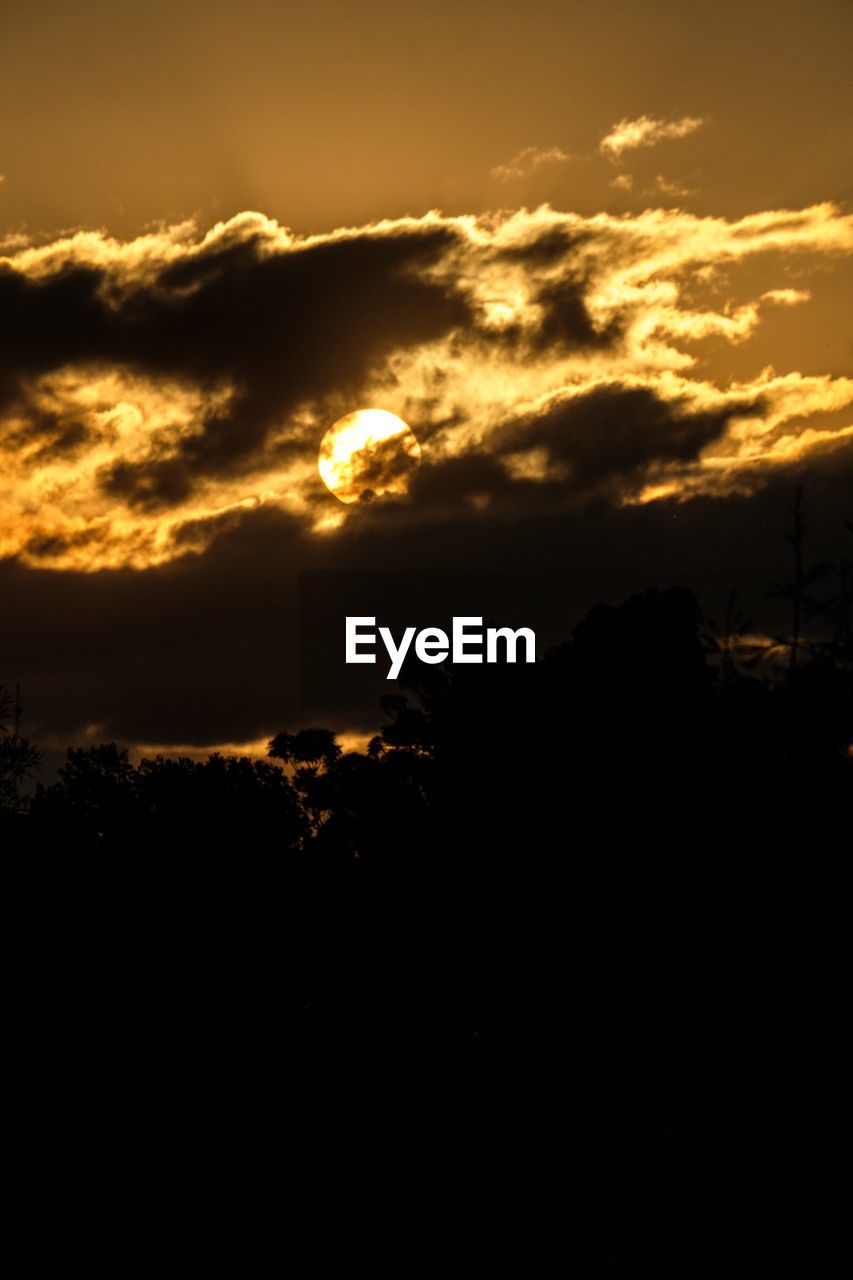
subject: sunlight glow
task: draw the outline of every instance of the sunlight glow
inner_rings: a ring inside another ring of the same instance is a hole
[[[408,491],[409,481],[420,460],[421,453],[417,438],[405,422],[395,414],[379,409],[357,410],[338,420],[326,433],[321,443],[318,464],[320,474],[327,487],[342,502],[368,501],[389,494],[403,495]]]

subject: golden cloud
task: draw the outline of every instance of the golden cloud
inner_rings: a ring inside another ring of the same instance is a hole
[[[534,172],[545,165],[560,164],[569,161],[571,157],[559,147],[541,148],[532,146],[523,149],[505,165],[498,165],[490,170],[490,175],[498,181],[506,182],[530,176]]]
[[[703,118],[685,117],[672,121],[665,121],[644,115],[636,119],[630,120],[625,118],[613,125],[610,131],[600,142],[599,149],[602,154],[613,160],[618,160],[626,150],[652,146],[663,140],[681,138],[697,130],[704,122]]]
[[[760,484],[767,468],[809,451],[849,443],[853,382],[847,378],[758,369],[749,380],[714,379],[700,364],[696,346],[710,339],[742,345],[760,330],[763,306],[807,304],[809,290],[789,284],[786,263],[795,261],[800,275],[816,260],[853,251],[853,220],[830,203],[801,210],[762,212],[734,221],[654,208],[632,217],[574,215],[543,207],[478,217],[426,215],[300,238],[259,213],[245,212],[202,233],[186,222],[122,242],[98,232],[82,232],[45,245],[24,245],[0,258],[0,320],[9,336],[0,351],[0,455],[6,479],[0,505],[0,555],[55,568],[144,567],[204,548],[218,517],[265,503],[293,512],[310,529],[338,531],[360,512],[331,514],[316,473],[318,444],[329,425],[361,402],[381,406],[412,425],[423,445],[425,466],[489,455],[508,484],[559,491],[560,482],[603,473],[575,419],[611,448],[606,406],[618,415],[639,404],[655,428],[642,450],[635,447],[631,423],[619,425],[618,442],[631,466],[616,456],[607,474],[620,502],[644,502],[671,493],[689,496]],[[717,297],[708,280],[723,267],[730,272],[761,254],[777,266],[779,285],[755,295]],[[615,127],[608,152],[690,132],[702,122],[686,119],[667,124],[644,117]],[[564,422],[566,442],[519,435],[518,423]],[[666,445],[667,413],[679,446]],[[531,148],[512,161],[540,163]]]

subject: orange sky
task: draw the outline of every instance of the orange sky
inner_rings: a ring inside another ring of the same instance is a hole
[[[850,197],[852,169],[848,66],[853,18],[847,0],[725,0],[688,9],[680,0],[605,0],[595,5],[552,0],[437,0],[428,8],[392,0],[325,0],[298,6],[255,0],[235,6],[222,0],[150,0],[145,4],[11,0],[4,5],[0,65],[0,173],[6,174],[0,217],[4,228],[54,232],[75,225],[105,225],[118,234],[136,233],[151,219],[215,218],[253,207],[302,232],[427,211],[466,212],[545,199],[581,213],[639,207],[639,188],[661,176],[693,191],[687,206],[726,216]],[[639,179],[631,196],[608,187],[608,168],[593,159],[598,142],[616,121],[644,116],[708,120],[686,146],[634,154]],[[491,175],[528,147],[560,150],[573,159],[507,183]]]
[[[747,500],[809,468],[826,479],[844,474],[853,446],[853,239],[849,73],[853,10],[847,2],[722,3],[690,11],[681,3],[440,2],[425,8],[403,3],[156,3],[126,7],[90,1],[5,6],[0,54],[0,319],[0,564],[28,574],[95,575],[198,563],[226,538],[252,539],[277,520],[289,530],[288,566],[341,553],[367,535],[390,549],[403,531],[425,549],[438,530],[488,527],[499,563],[505,530],[547,514],[572,521],[588,510],[647,509],[656,521],[673,505]],[[336,502],[317,476],[318,443],[337,418],[367,405],[402,415],[421,442],[422,465],[410,493],[369,508]],[[254,720],[225,727],[230,741],[256,740],[266,730]],[[190,721],[174,726],[175,742],[193,742]],[[86,717],[116,733],[109,714]]]
[[[354,405],[384,407],[409,422],[422,444],[426,472],[439,477],[488,463],[492,471],[457,496],[484,511],[537,489],[549,501],[596,496],[617,504],[754,492],[775,469],[811,453],[848,447],[853,437],[853,378],[787,363],[785,340],[814,313],[812,281],[853,254],[853,218],[826,202],[804,210],[758,213],[733,221],[671,209],[588,217],[549,209],[453,218],[438,214],[305,238],[258,214],[240,214],[203,233],[189,223],[123,241],[84,231],[8,254],[0,294],[8,318],[7,388],[0,433],[7,487],[0,503],[0,553],[36,567],[82,570],[150,566],[205,549],[224,522],[263,507],[280,508],[317,535],[363,520],[357,505],[345,511],[318,480],[317,454],[325,430]],[[419,480],[403,519],[429,521],[429,483]],[[767,317],[780,338],[778,354],[761,331]],[[400,489],[377,473],[372,488]]]

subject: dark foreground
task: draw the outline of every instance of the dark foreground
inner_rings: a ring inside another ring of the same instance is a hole
[[[27,1238],[32,1272],[58,1253],[91,1269],[217,1265],[238,1273],[360,1264],[406,1276],[423,1265],[515,1274],[766,1275],[783,1263],[812,1274],[836,1248],[842,1013],[843,866],[850,847],[853,721],[849,631],[770,676],[740,664],[735,646],[709,662],[698,608],[689,593],[674,590],[595,610],[562,648],[534,668],[442,671],[387,708],[388,726],[367,755],[340,756],[326,732],[278,736],[272,752],[289,767],[243,761],[151,762],[133,770],[113,747],[71,754],[62,780],[4,819],[7,930],[13,939],[9,1112],[25,1133],[13,1171],[15,1207]]]

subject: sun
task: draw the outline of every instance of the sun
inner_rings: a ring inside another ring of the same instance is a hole
[[[395,414],[381,409],[363,409],[351,412],[333,424],[325,434],[320,445],[318,468],[323,481],[336,498],[345,503],[366,502],[389,495],[402,495],[408,491],[410,481],[420,461],[421,451],[417,438],[409,426]]]

